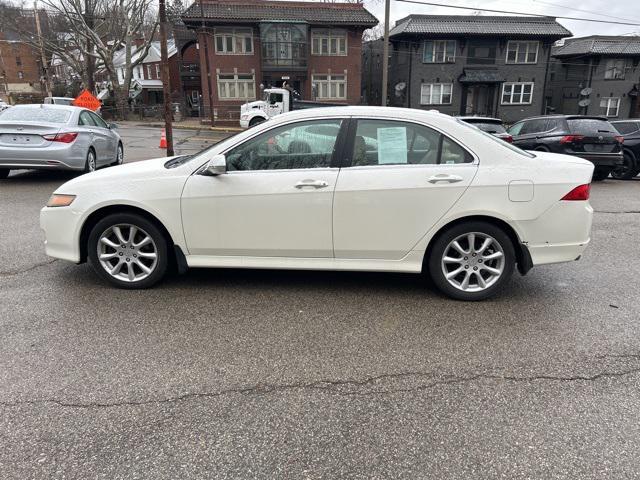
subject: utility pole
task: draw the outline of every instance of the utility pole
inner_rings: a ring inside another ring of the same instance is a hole
[[[38,37],[40,48],[42,66],[44,77],[45,85],[47,92],[47,96],[52,97],[52,91],[49,78],[48,69],[43,43],[37,3],[37,1],[34,1],[34,12],[36,25],[36,29]]]
[[[381,106],[387,106],[388,74],[389,46],[389,27],[390,5],[390,0],[385,0],[385,9],[383,51],[383,61],[382,84],[382,93]]]
[[[167,24],[165,0],[159,0],[160,39],[161,47],[161,74],[163,86],[164,113],[165,121],[165,129],[167,144],[167,156],[174,156],[172,128],[172,116],[170,76],[168,58],[167,35]]]
[[[91,55],[87,55],[86,64],[87,83],[86,87],[93,95],[95,92],[95,81],[94,77],[95,67],[95,58]],[[94,6],[92,0],[85,0],[85,23],[90,30],[93,30],[94,26]],[[87,52],[92,52],[93,48],[91,40],[87,38],[86,47]]]
[[[199,1],[200,7],[201,21],[202,21],[201,25],[202,37],[204,41],[205,66],[207,78],[207,87],[209,95],[210,119],[210,124],[213,128],[214,124],[213,94],[211,82],[211,74],[209,57],[208,48],[208,39],[205,28],[204,12],[203,1],[201,0]]]

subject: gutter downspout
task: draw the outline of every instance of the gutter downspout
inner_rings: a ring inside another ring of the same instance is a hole
[[[408,71],[407,88],[408,108],[412,108],[411,105],[411,95],[412,73],[412,43],[408,43],[409,59],[408,57],[409,64]]]
[[[546,64],[544,80],[543,85],[543,100],[542,104],[541,115],[547,115],[546,95],[546,91],[549,73],[550,61],[551,54],[552,48],[552,44],[548,44],[548,51]]]

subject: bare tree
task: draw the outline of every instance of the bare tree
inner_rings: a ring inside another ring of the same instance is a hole
[[[378,23],[377,25],[371,28],[364,31],[362,37],[362,41],[370,41],[379,39],[383,37],[384,33],[384,23]]]
[[[148,53],[158,28],[158,20],[154,8],[155,0],[41,0],[41,4],[45,7],[49,25],[40,39],[31,33],[19,32],[25,41],[39,47],[41,39],[43,47],[50,57],[54,55],[76,72],[86,86],[91,84],[87,71],[90,58],[95,60],[96,69],[103,69],[110,81],[118,108],[123,113],[127,104],[134,69],[143,62]],[[124,79],[119,78],[114,59],[123,56],[124,61],[121,67]],[[7,28],[18,23],[5,19],[0,26]],[[14,9],[19,14],[20,8]]]

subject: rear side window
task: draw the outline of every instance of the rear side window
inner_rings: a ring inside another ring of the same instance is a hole
[[[40,107],[15,106],[0,113],[0,121],[19,121],[40,122],[64,124],[69,120],[71,114],[69,111],[52,108]]]
[[[538,133],[543,132],[547,130],[548,119],[544,118],[540,119],[535,119],[524,122],[524,126],[520,132],[521,135]]]
[[[598,135],[604,133],[615,133],[616,131],[614,127],[606,120],[589,118],[584,118],[580,119],[567,119],[569,130],[572,134],[577,134],[589,136]]]
[[[354,144],[352,160],[352,166],[384,165],[423,164],[447,164],[470,163],[474,160],[469,152],[455,142],[429,127],[412,123],[387,120],[358,120]]]
[[[632,122],[618,122],[613,124],[617,131],[623,135],[627,135],[635,132],[639,130],[640,123]]]
[[[78,125],[83,126],[97,126],[92,117],[87,111],[82,111],[79,116],[79,118]]]

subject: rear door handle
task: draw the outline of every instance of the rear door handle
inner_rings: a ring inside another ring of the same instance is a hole
[[[317,189],[324,188],[328,186],[328,184],[326,181],[316,180],[303,180],[295,184],[295,188],[301,189],[307,187],[312,187]]]
[[[464,179],[463,178],[457,175],[438,174],[433,176],[429,177],[428,182],[434,184],[440,182],[456,183],[461,181]]]

